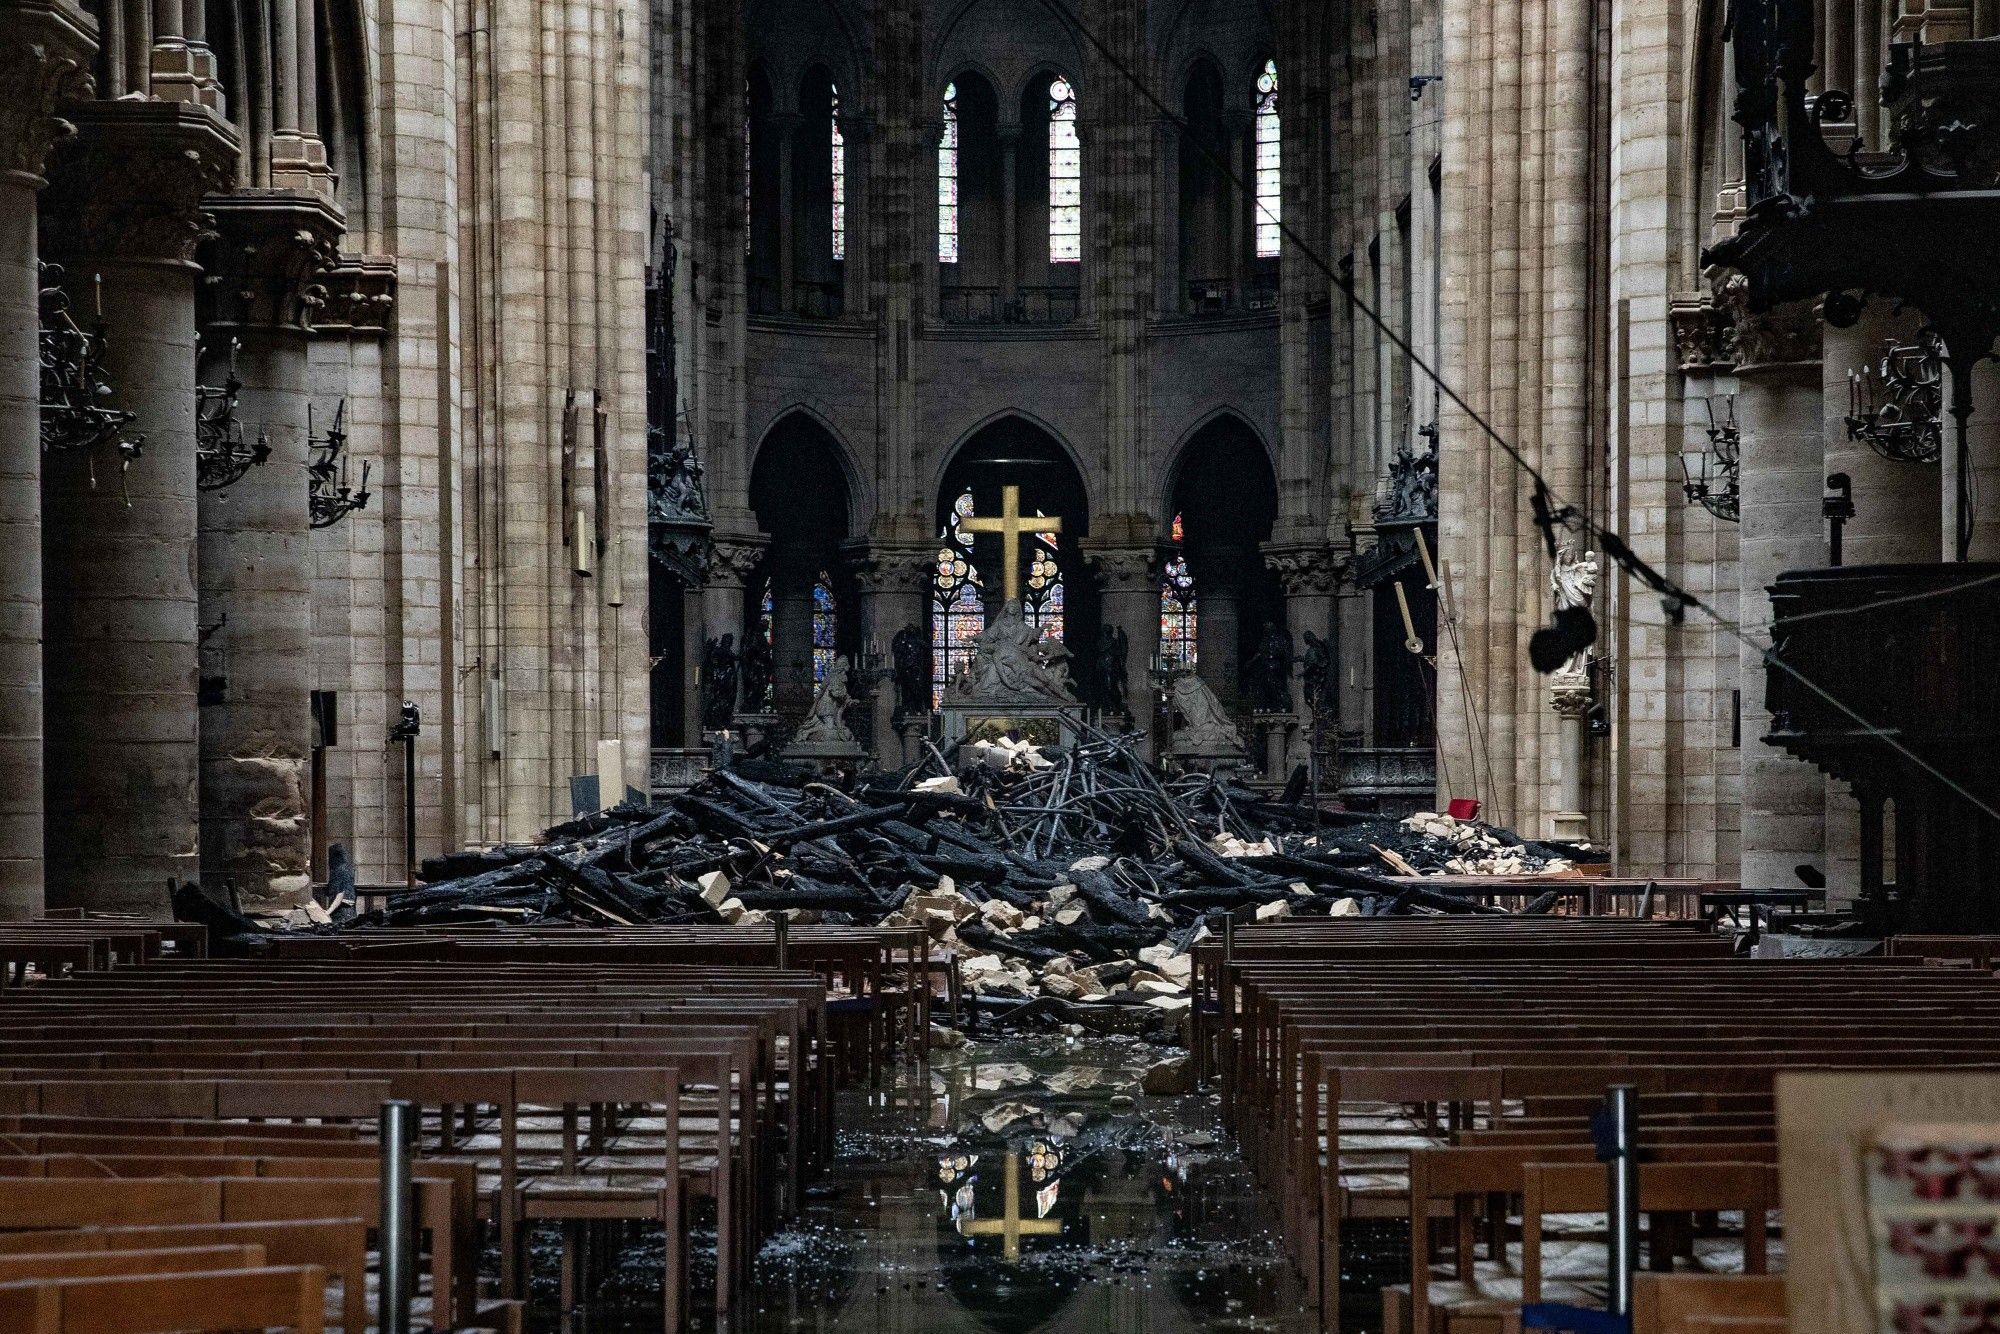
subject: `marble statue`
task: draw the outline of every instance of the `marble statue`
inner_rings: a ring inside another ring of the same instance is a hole
[[[1241,734],[1230,719],[1222,703],[1205,681],[1194,671],[1184,671],[1174,677],[1169,689],[1169,701],[1182,722],[1175,732],[1172,750],[1196,754],[1243,754],[1247,749]]]
[[[737,705],[738,661],[733,634],[724,634],[719,640],[709,639],[706,643],[702,665],[702,720],[705,730],[722,731],[730,727]]]
[[[808,715],[793,736],[794,745],[854,747],[858,742],[843,720],[846,710],[855,701],[850,686],[850,667],[848,658],[844,655],[836,658],[830,667]]]
[[[1575,610],[1589,612],[1598,580],[1597,552],[1591,551],[1577,552],[1574,548],[1565,546],[1558,554],[1550,575],[1550,583],[1557,613]],[[1588,652],[1586,648],[1577,652],[1558,671],[1557,675],[1569,677],[1588,677]]]
[[[952,684],[950,695],[956,700],[986,703],[1076,703],[1069,670],[1069,653],[1059,640],[1042,638],[1039,628],[1026,621],[1017,602],[1008,601],[977,637],[972,662]]]

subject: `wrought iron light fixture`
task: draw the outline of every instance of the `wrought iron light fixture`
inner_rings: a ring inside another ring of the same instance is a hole
[[[1716,398],[1705,400],[1709,423],[1705,430],[1709,442],[1706,448],[1683,450],[1679,456],[1684,476],[1683,490],[1689,502],[1700,504],[1718,519],[1728,522],[1740,521],[1740,431],[1735,417],[1734,394],[1722,397],[1722,411],[1718,415]]]
[[[221,388],[197,384],[196,444],[197,488],[203,491],[218,491],[239,481],[251,467],[263,464],[272,452],[265,432],[260,428],[256,442],[246,443],[238,416],[238,395],[242,385],[236,373],[237,340],[232,337],[226,379]]]
[[[310,526],[315,530],[329,528],[356,510],[364,509],[369,499],[367,487],[371,465],[365,461],[359,490],[349,485],[346,453],[347,435],[344,429],[345,398],[338,407],[332,424],[324,436],[313,433],[310,403],[308,407],[309,492]]]
[[[1850,440],[1867,441],[1877,452],[1894,461],[1928,464],[1940,460],[1943,432],[1943,372],[1946,350],[1938,332],[1925,328],[1911,344],[1888,339],[1878,366],[1849,372],[1850,412],[1845,419]]]
[[[61,286],[62,269],[46,262],[40,265],[40,443],[44,452],[84,453],[94,466],[94,452],[103,445],[115,448],[124,467],[142,453],[146,434],[128,429],[136,414],[104,406],[113,393],[101,366],[107,343],[100,322],[97,330],[87,331],[75,320],[68,295]]]

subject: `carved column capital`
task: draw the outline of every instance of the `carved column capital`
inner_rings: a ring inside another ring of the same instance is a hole
[[[886,594],[925,594],[936,572],[937,558],[935,546],[919,548],[858,544],[848,550],[849,567],[861,592],[868,597]]]
[[[1563,668],[1549,678],[1550,703],[1558,715],[1567,718],[1582,718],[1587,715],[1593,696],[1588,672]]]
[[[313,324],[315,334],[364,338],[387,336],[393,318],[397,284],[397,266],[392,256],[341,254],[336,265],[319,276],[324,298]]]
[[[1670,317],[1679,368],[1684,372],[1706,372],[1729,369],[1736,361],[1736,328],[1734,322],[1706,295],[1674,298],[1670,304]]]
[[[320,277],[339,262],[338,242],[345,221],[341,212],[316,195],[284,190],[250,190],[217,197],[207,201],[217,229],[200,251],[206,275],[206,323],[215,326],[310,330],[326,295]]]
[[[44,198],[43,248],[59,258],[98,257],[191,264],[198,242],[211,230],[204,200],[229,183],[240,147],[233,128],[205,108],[190,102],[115,101],[67,103],[65,112],[79,132],[51,156],[50,182]]]
[[[1723,270],[1712,273],[1715,307],[1734,328],[1735,360],[1739,373],[1761,367],[1817,362],[1822,356],[1822,321],[1810,302],[1787,303],[1762,311],[1752,310],[1749,304],[1749,280],[1739,273]]]
[[[755,575],[768,549],[768,542],[756,539],[717,536],[711,544],[708,566],[708,577],[711,584],[746,586]]]
[[[1090,565],[1106,592],[1125,592],[1156,586],[1160,572],[1160,553],[1156,548],[1091,549],[1086,553]]]
[[[1264,552],[1267,565],[1277,574],[1286,597],[1331,596],[1337,592],[1345,571],[1345,564],[1332,549],[1324,546],[1303,547],[1265,547]]]
[[[22,175],[39,189],[52,146],[75,132],[72,123],[56,114],[58,103],[91,99],[96,92],[90,68],[96,47],[96,22],[67,0],[0,0],[0,175]]]

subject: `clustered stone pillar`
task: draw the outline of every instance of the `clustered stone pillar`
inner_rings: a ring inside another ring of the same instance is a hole
[[[60,261],[75,308],[94,324],[100,292],[113,406],[134,412],[146,449],[122,475],[116,460],[96,459],[97,486],[93,490],[83,458],[53,459],[43,474],[48,903],[164,913],[169,879],[190,880],[198,870],[195,537],[195,246],[206,225],[201,200],[229,179],[238,147],[231,128],[198,103],[103,101],[77,107],[78,139],[53,162],[42,236]]]
[[[1315,748],[1323,750],[1332,738],[1314,736],[1316,715],[1322,728],[1333,728],[1338,722],[1338,664],[1333,617],[1342,570],[1333,553],[1324,547],[1277,546],[1266,548],[1267,558],[1279,578],[1284,598],[1284,625],[1293,642],[1296,668],[1291,683],[1292,711],[1299,724],[1295,732],[1292,753],[1285,760],[1286,771],[1308,761]],[[1308,635],[1325,645],[1327,679],[1322,700],[1308,700],[1305,668],[1314,650]]]
[[[731,638],[731,647],[740,655],[746,643],[747,590],[763,559],[766,547],[760,540],[717,537],[711,547],[708,578],[700,594],[701,615],[699,625],[690,632],[689,664],[702,663],[707,639]],[[692,692],[697,720],[709,685],[703,678]],[[701,735],[703,728],[690,728],[689,737]],[[690,669],[689,680],[697,680],[697,673]]]
[[[54,116],[57,99],[90,96],[88,66],[96,40],[92,19],[65,1],[0,0],[0,919],[36,917],[43,907],[43,707],[39,296],[37,202],[50,147],[65,124]]]
[[[893,640],[904,628],[914,626],[921,635],[926,623],[926,604],[937,557],[930,548],[873,547],[856,553],[853,563],[859,587],[859,622],[861,642],[884,654],[885,675],[876,683],[869,721],[870,744],[879,765],[893,769],[902,763],[903,748],[898,729],[898,687],[894,673]],[[849,723],[859,736],[862,728]]]
[[[341,215],[316,195],[256,190],[209,202],[218,233],[204,252],[212,303],[199,363],[204,384],[222,385],[232,364],[242,385],[236,414],[246,438],[264,437],[271,457],[226,488],[201,492],[199,557],[202,699],[200,739],[203,880],[232,882],[246,904],[293,907],[310,893],[311,851],[308,801],[311,748],[311,577],[308,490],[308,325],[319,295],[318,277],[336,263]]]
[[[1154,721],[1152,663],[1160,651],[1160,572],[1158,551],[1148,548],[1094,550],[1089,557],[1101,584],[1101,623],[1121,629],[1126,637],[1125,705],[1142,739],[1142,754],[1149,759],[1161,748],[1152,733]]]
[[[1246,549],[1232,545],[1205,544],[1188,546],[1187,558],[1198,600],[1196,659],[1197,673],[1224,703],[1233,706],[1240,702],[1241,600],[1252,556]]]
[[[1737,314],[1738,414],[1741,450],[1740,616],[1755,638],[1767,642],[1770,617],[1769,588],[1782,572],[1825,564],[1821,509],[1824,462],[1820,323],[1809,305],[1798,303],[1763,314]],[[1742,881],[1746,888],[1797,887],[1795,868],[1805,863],[1824,869],[1826,786],[1819,770],[1762,741],[1772,725],[1766,698],[1766,671],[1761,652],[1746,644],[1739,659],[1743,698]]]

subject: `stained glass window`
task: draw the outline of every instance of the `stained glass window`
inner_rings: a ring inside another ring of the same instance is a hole
[[[816,578],[812,592],[813,677],[816,686],[823,682],[835,659],[836,609],[830,575],[823,569]]]
[[[938,152],[938,258],[940,263],[958,263],[960,254],[959,235],[959,129],[956,85],[948,84],[944,94],[942,128]]]
[[[940,536],[932,603],[932,675],[934,707],[941,704],[945,687],[971,663],[977,636],[983,632],[985,615],[978,572],[971,562],[972,536],[961,529],[962,521],[974,514],[973,498],[969,489],[957,500]]]
[[[1256,162],[1256,255],[1262,259],[1280,255],[1282,239],[1281,217],[1282,143],[1278,95],[1278,78],[1275,61],[1268,61],[1258,79],[1255,122]]]
[[[1161,654],[1172,668],[1191,669],[1196,665],[1197,608],[1194,580],[1182,551],[1175,549],[1164,567],[1161,594]],[[1183,537],[1182,517],[1177,514],[1172,523],[1172,539],[1177,549]]]
[[[1064,613],[1065,589],[1053,540],[1037,535],[1030,542],[1030,564],[1025,588],[1023,613],[1029,623],[1037,627],[1043,639],[1061,639],[1064,634]],[[1037,517],[1045,517],[1037,510]]]
[[[1077,263],[1081,257],[1081,147],[1077,127],[1077,105],[1074,91],[1067,80],[1058,75],[1049,88],[1049,234],[1051,263]]]
[[[844,260],[846,247],[845,143],[840,121],[839,91],[834,86],[831,90],[831,125],[832,257],[836,260]]]

